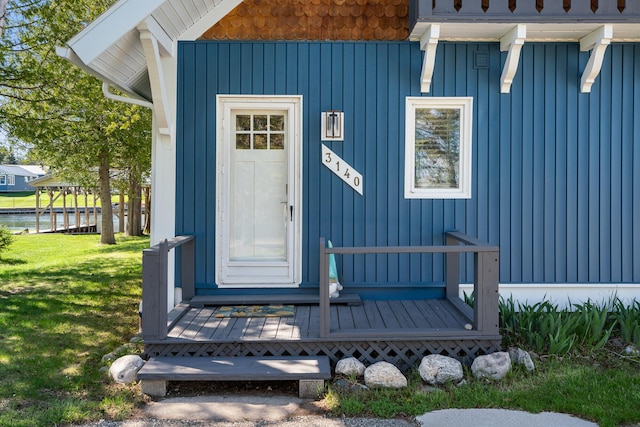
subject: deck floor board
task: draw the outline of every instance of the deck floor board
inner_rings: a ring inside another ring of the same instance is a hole
[[[424,328],[433,328],[433,324],[417,305],[414,301],[410,300],[404,300],[400,302],[409,316],[413,318],[417,328],[423,327]]]
[[[260,341],[272,341],[311,340],[319,338],[320,325],[319,306],[306,304],[295,306],[295,316],[275,317],[216,317],[217,307],[193,308],[184,315],[170,332],[168,338],[188,340],[198,342],[243,341],[249,340]],[[380,301],[366,300],[360,305],[331,305],[330,310],[330,326],[332,330],[354,330],[383,329],[404,330],[464,328],[465,323],[471,322],[452,304],[445,300],[400,300]]]

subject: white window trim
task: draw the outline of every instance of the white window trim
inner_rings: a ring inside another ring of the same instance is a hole
[[[405,160],[405,198],[412,199],[466,199],[471,198],[472,154],[472,131],[473,97],[406,97]],[[427,189],[415,187],[415,111],[419,108],[460,108],[460,156],[459,187],[445,189],[439,188]]]
[[[0,185],[6,185],[6,175],[0,175]]]
[[[217,138],[216,151],[218,171],[216,179],[216,240],[215,257],[217,265],[215,270],[215,282],[222,288],[272,288],[274,284],[280,287],[299,287],[302,280],[302,167],[303,135],[302,131],[303,105],[303,99],[301,95],[217,95],[217,109],[216,120]],[[223,171],[230,166],[230,148],[224,141],[229,139],[230,125],[224,126],[223,122],[230,123],[230,111],[236,109],[253,109],[257,110],[272,109],[288,110],[289,114],[289,130],[290,140],[293,145],[288,154],[290,158],[290,180],[294,188],[290,189],[292,197],[295,219],[295,226],[289,246],[293,252],[290,261],[293,267],[291,280],[283,282],[278,278],[276,283],[263,276],[257,281],[250,277],[250,283],[243,283],[241,277],[236,281],[228,279],[224,280],[222,269],[228,260],[227,250],[221,243],[228,240],[228,230],[224,224],[228,221],[227,215],[229,210],[230,200],[227,193],[229,174]]]
[[[15,175],[8,175],[7,178],[7,185],[10,186],[15,186]]]

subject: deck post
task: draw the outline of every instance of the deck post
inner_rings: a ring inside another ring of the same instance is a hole
[[[455,252],[446,252],[446,298],[450,299],[459,298],[460,270],[460,254]],[[459,245],[459,242],[451,236],[447,234],[445,237],[446,245]]]
[[[195,295],[195,254],[194,250],[195,244],[195,239],[191,239],[181,246],[181,258],[182,300],[191,300]]]
[[[143,263],[142,286],[143,301],[142,314],[142,333],[143,339],[165,339],[168,333],[167,322],[168,319],[167,312],[168,293],[167,288],[168,242],[166,239],[159,244],[157,249],[153,248],[148,248],[143,251]]]
[[[319,251],[320,255],[319,260],[319,267],[320,271],[319,278],[319,294],[320,328],[320,337],[327,337],[330,331],[329,304],[329,285],[328,258],[326,252],[325,238],[320,238],[320,242]]]
[[[477,330],[484,335],[498,335],[499,331],[499,252],[490,251],[476,253],[474,257],[475,270],[474,293],[474,322]]]

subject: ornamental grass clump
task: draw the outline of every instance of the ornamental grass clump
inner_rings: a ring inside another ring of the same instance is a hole
[[[589,300],[581,304],[572,304],[567,308],[561,308],[547,300],[531,305],[514,301],[510,298],[500,300],[500,326],[507,344],[519,344],[533,351],[561,355],[580,348],[594,350],[602,348],[611,339],[616,337],[629,344],[640,345],[640,304],[637,300],[627,306],[618,298],[599,304]]]

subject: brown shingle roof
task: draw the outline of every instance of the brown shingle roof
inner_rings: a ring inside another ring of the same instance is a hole
[[[405,40],[408,36],[408,0],[245,0],[225,17],[202,35],[201,39],[226,40]]]

